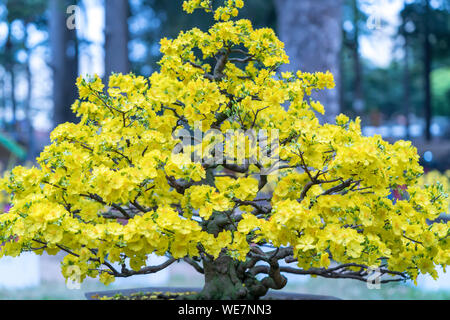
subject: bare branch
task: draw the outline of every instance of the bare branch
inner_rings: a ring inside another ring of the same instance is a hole
[[[204,274],[204,269],[195,261],[192,258],[186,257],[182,259],[189,264],[198,272],[202,274]]]
[[[138,271],[136,271],[128,269],[124,266],[122,266],[122,268],[121,272],[118,272],[114,274],[113,272],[107,272],[117,277],[129,277],[135,275],[141,275],[155,273],[160,271],[166,268],[176,261],[178,260],[172,257],[167,260],[163,263],[159,265],[153,266],[149,266],[145,267]]]
[[[327,268],[311,268],[306,270],[290,267],[280,267],[280,272],[284,272],[289,273],[303,275],[314,275],[327,278],[344,279],[353,279],[365,282],[368,281],[369,271],[369,266],[353,263],[349,263],[347,264],[343,264],[336,267],[325,269]],[[378,270],[381,275],[387,274],[393,276],[400,276],[396,278],[380,280],[380,283],[397,282],[406,280],[409,278],[405,273],[389,270],[385,268],[379,268]],[[255,275],[261,273],[269,274],[271,269],[267,266],[259,265],[252,268],[250,272]],[[359,267],[360,271],[354,271],[347,269],[350,267]]]
[[[344,181],[340,184],[329,189],[328,189],[325,191],[320,195],[319,196],[332,194],[333,193],[339,192],[350,186],[354,181],[350,178]]]
[[[108,205],[99,195],[90,193],[88,194],[80,194],[80,196],[86,197],[96,201],[104,205]],[[121,213],[125,218],[130,219],[132,218],[127,211],[118,205],[113,203],[112,204],[108,204],[112,207]]]

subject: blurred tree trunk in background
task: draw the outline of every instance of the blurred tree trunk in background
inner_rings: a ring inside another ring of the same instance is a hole
[[[431,103],[431,63],[432,58],[430,40],[430,30],[429,26],[430,20],[430,0],[425,0],[424,28],[423,45],[424,55],[423,59],[424,67],[424,96],[425,130],[425,137],[426,141],[430,141],[432,139],[431,132],[431,120],[432,116]]]
[[[403,71],[403,102],[405,118],[406,135],[405,138],[409,140],[410,138],[410,114],[411,110],[410,105],[411,101],[410,97],[411,93],[411,88],[410,81],[411,83],[410,62],[410,51],[409,44],[410,40],[409,37],[409,33],[406,26],[407,20],[404,16],[401,15],[402,19],[402,23],[399,28],[399,33],[403,36],[404,40],[403,47],[404,52]],[[406,0],[404,0],[404,6],[406,7],[407,3]]]
[[[0,77],[0,93],[1,91],[0,100],[0,128],[2,128],[5,124],[5,115],[4,115],[6,108],[6,98],[5,93],[6,95],[5,84],[5,80],[6,72],[3,67],[2,72],[2,77]]]
[[[130,72],[130,64],[128,54],[128,39],[129,41],[128,27],[129,5],[127,0],[105,0],[105,72],[104,76],[106,82],[112,72],[121,73],[126,73]]]
[[[16,126],[17,122],[16,120],[17,110],[16,87],[15,64],[14,56],[14,52],[11,33],[11,25],[12,24],[8,23],[8,32],[5,45],[5,56],[6,60],[5,65],[5,70],[8,75],[9,73],[10,81],[10,101],[11,107],[12,119],[8,127],[8,131],[12,134],[14,139],[17,140],[17,130]]]
[[[354,29],[353,36],[353,43],[352,45],[354,69],[354,79],[353,83],[354,89],[353,105],[353,109],[358,112],[362,112],[364,109],[364,99],[363,88],[362,71],[362,67],[360,59],[359,44],[359,34],[360,36],[359,28],[360,16],[359,18],[358,0],[353,0],[353,25]]]
[[[69,16],[67,12],[67,8],[72,5],[76,4],[76,1],[64,0],[49,0],[49,9],[50,14],[49,21],[49,27],[51,51],[52,55],[51,64],[53,71],[53,101],[54,107],[53,120],[55,126],[61,123],[68,122],[75,122],[76,118],[71,109],[71,105],[74,103],[78,96],[76,85],[75,85],[78,74],[78,43],[76,29],[69,29],[66,23]]]
[[[343,0],[275,0],[278,18],[278,33],[281,39],[285,44],[287,53],[290,57],[290,65],[282,66],[283,70],[311,72],[320,71],[325,72],[328,70],[334,75],[336,86],[333,90],[325,90],[312,96],[317,99],[325,106],[326,114],[326,120],[332,121],[339,112],[339,103],[340,103],[338,86],[340,82],[339,66],[340,62],[340,52],[342,40],[341,21]]]
[[[410,139],[410,133],[409,135],[410,125],[410,80],[411,82],[410,76],[409,55],[408,38],[409,37],[405,36],[404,49],[404,62],[403,85],[403,99],[405,116],[406,124],[405,122],[406,132],[406,139]]]
[[[34,160],[35,156],[34,134],[34,130],[31,117],[31,103],[33,91],[33,79],[31,69],[31,49],[27,45],[29,38],[29,34],[28,29],[30,21],[24,21],[24,47],[26,51],[25,71],[27,83],[27,90],[25,99],[24,103],[25,123],[27,149],[28,160]]]

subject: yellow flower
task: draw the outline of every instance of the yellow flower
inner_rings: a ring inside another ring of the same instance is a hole
[[[344,125],[348,123],[349,119],[347,116],[341,113],[337,116],[336,117],[336,124],[340,125]]]
[[[320,102],[316,101],[311,101],[311,103],[310,103],[312,108],[318,112],[322,114],[326,113],[325,112],[324,107]]]
[[[104,284],[104,285],[108,285],[113,282],[115,281],[115,277],[107,272],[105,271],[103,272],[101,272],[99,278],[100,282]]]
[[[240,178],[236,181],[239,186],[235,192],[236,197],[242,200],[248,200],[253,199],[258,191],[258,180],[254,178],[250,177],[246,178]]]

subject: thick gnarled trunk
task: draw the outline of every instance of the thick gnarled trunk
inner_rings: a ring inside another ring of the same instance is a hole
[[[257,299],[263,296],[267,293],[268,289],[254,276],[245,270],[243,263],[239,262],[224,254],[221,254],[217,259],[213,260],[206,258],[203,259],[203,265],[205,280],[205,285],[198,298],[205,299],[230,300],[238,300],[242,299],[251,300]]]

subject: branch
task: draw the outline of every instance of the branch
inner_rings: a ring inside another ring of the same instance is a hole
[[[248,171],[249,167],[249,163],[247,159],[245,159],[243,165],[231,164],[233,163],[228,164],[226,163],[222,164],[223,167],[229,170],[240,173],[245,173]]]
[[[319,184],[331,183],[339,181],[342,181],[342,179],[340,178],[332,180],[318,180],[317,177],[319,176],[320,170],[319,173],[310,181],[306,183],[302,191],[299,200],[298,198],[298,202],[300,202],[305,198],[307,193],[311,188],[313,186]]]
[[[246,200],[246,201],[235,198],[232,200],[237,204],[246,206],[247,205],[254,207],[257,211],[257,213],[269,214],[271,212],[271,208],[269,207],[264,207],[258,204],[254,201],[252,201]]]
[[[291,267],[280,267],[280,272],[284,272],[288,273],[304,275],[314,275],[323,277],[327,278],[344,279],[352,279],[367,282],[369,274],[368,270],[369,266],[353,263],[346,263],[348,264],[343,264],[336,267],[325,269],[327,268],[313,268],[306,270],[299,269]],[[408,276],[404,273],[393,271],[383,268],[378,269],[381,275],[387,274],[395,276],[396,274],[400,278],[388,279],[380,280],[380,283],[396,282],[401,281],[407,280]],[[268,274],[270,272],[270,268],[267,266],[260,265],[251,269],[250,272],[255,275],[260,273],[264,273]],[[361,269],[358,271],[353,271],[346,269],[350,267],[358,267]]]
[[[163,109],[172,111],[177,118],[181,121],[187,122],[187,120],[183,117],[185,116],[180,115],[176,110],[176,109],[162,105],[161,108]]]
[[[111,270],[107,272],[115,276],[119,276],[119,272],[107,261],[105,259],[102,263],[99,258],[89,258],[89,261],[92,261],[97,262],[106,266]],[[67,248],[58,244],[54,244],[57,245],[55,246],[67,253],[76,257],[80,256]],[[33,239],[31,240],[44,245],[45,248],[49,245],[45,242],[37,239]],[[89,249],[95,256],[96,254],[95,250],[91,249]]]
[[[204,274],[204,269],[195,261],[192,258],[186,257],[182,259],[189,264],[198,272],[202,274]]]
[[[125,209],[124,209],[118,205],[113,203],[111,204],[107,204],[99,195],[95,194],[79,194],[79,196],[85,197],[96,201],[104,205],[108,206],[108,205],[119,211],[123,216],[123,217],[127,219],[131,219],[132,217],[127,213]],[[67,189],[61,186],[56,185],[49,182],[44,181],[42,182],[51,186],[55,187],[67,192]],[[113,215],[112,215],[112,218],[119,218]],[[105,215],[102,216],[106,217]]]
[[[153,209],[147,208],[145,208],[139,204],[137,200],[133,201],[130,203],[137,209],[143,213],[146,213],[151,211]]]
[[[238,63],[246,63],[251,61],[255,59],[254,58],[253,56],[248,56],[244,58],[231,58],[228,60],[229,62]]]
[[[258,109],[255,113],[253,110],[254,115],[254,119],[252,123],[251,128],[253,128],[256,122],[257,117],[260,112],[270,107],[268,106],[265,107],[260,109]]]
[[[129,277],[135,275],[142,275],[154,273],[158,272],[166,268],[176,261],[178,260],[174,258],[170,258],[163,263],[159,265],[153,266],[149,266],[145,267],[138,271],[131,270],[122,265],[122,269],[121,272],[113,273],[115,272],[107,272],[115,276],[116,277]]]
[[[210,74],[207,72],[206,71],[202,66],[191,61],[187,61],[190,65],[194,67],[203,71],[204,73],[204,77],[210,80],[214,80],[214,76]]]
[[[229,47],[224,53],[222,53],[218,59],[214,69],[213,79],[216,80],[221,80],[224,75],[223,76],[223,71],[225,68],[227,61],[228,63],[228,58],[230,51]]]
[[[184,195],[186,189],[187,189],[192,186],[194,182],[192,181],[185,184],[181,184],[177,182],[177,181],[174,177],[166,175],[166,178],[169,185],[177,191],[177,193]]]
[[[317,197],[324,195],[328,195],[334,193],[339,192],[350,186],[351,184],[355,182],[350,178],[344,181],[340,184],[329,189],[328,189],[325,191],[320,195]]]
[[[301,161],[301,165],[300,165],[302,169],[306,172],[309,177],[311,181],[314,181],[314,178],[311,173],[306,164],[305,160],[303,156],[303,152],[300,151],[299,153],[293,152],[295,155],[299,156]]]
[[[80,194],[80,196],[83,196],[89,198],[98,202],[104,205],[108,205],[99,195],[88,193],[90,194]],[[119,211],[125,218],[129,219],[133,218],[126,212],[127,211],[118,205],[113,203],[109,205]]]
[[[277,257],[276,257],[279,252],[279,248],[278,250],[277,248],[274,255],[273,253],[271,258],[269,258],[268,262],[270,266],[268,270],[268,277],[263,278],[261,281],[262,285],[263,285],[268,288],[277,290],[281,289],[285,286],[287,282],[287,278],[281,274],[282,269],[280,268]]]

